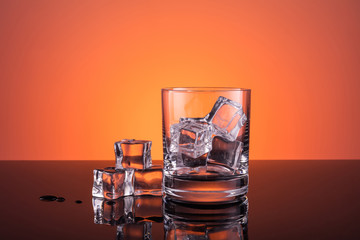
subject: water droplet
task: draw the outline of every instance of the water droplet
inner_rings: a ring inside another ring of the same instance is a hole
[[[65,198],[61,197],[59,197],[55,200],[58,202],[64,202],[65,200]]]
[[[54,201],[58,198],[56,196],[50,195],[43,195],[45,196],[41,196],[39,199],[42,201],[49,201],[47,202],[51,201]]]

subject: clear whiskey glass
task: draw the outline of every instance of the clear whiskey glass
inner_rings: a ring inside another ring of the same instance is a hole
[[[166,195],[175,200],[183,202],[204,203],[234,202],[247,193],[248,189],[249,138],[250,124],[250,110],[251,90],[242,88],[199,88],[162,88],[163,149],[164,169],[163,188]]]

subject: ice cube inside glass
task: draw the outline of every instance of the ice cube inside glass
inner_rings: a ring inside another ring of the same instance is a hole
[[[246,122],[247,118],[240,103],[236,102],[224,97],[220,96],[214,105],[211,111],[205,118],[208,122],[213,124],[216,131],[216,135],[222,136],[224,138],[230,141],[234,141],[237,137],[241,128]]]
[[[213,130],[211,125],[205,122],[195,121],[185,121],[180,123],[172,125],[170,130],[171,134],[171,139],[170,152],[178,152],[186,155],[192,158],[197,158],[211,150],[211,142],[212,138]]]
[[[250,105],[251,89],[231,88],[203,88],[170,88],[162,89],[164,169],[164,192],[169,196],[178,201],[191,202],[205,202],[209,204],[215,204],[219,202],[233,202],[247,193],[248,186],[247,175],[249,143]]]
[[[239,170],[241,166],[243,147],[245,145],[240,141],[235,141],[229,142],[224,139],[220,137],[214,137],[212,144],[212,149],[209,155],[208,163],[215,164],[227,167],[235,171]]]

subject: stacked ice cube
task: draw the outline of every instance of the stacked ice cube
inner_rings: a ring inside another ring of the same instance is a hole
[[[135,195],[135,196],[146,195],[162,196],[162,167],[159,165],[152,165],[151,152],[152,141],[129,139],[125,139],[114,143],[114,146],[116,161],[115,167],[110,167],[103,169],[95,169],[93,172],[94,180],[93,184],[92,195],[95,197],[110,199],[116,199],[120,197]]]
[[[234,170],[241,168],[241,157],[244,144],[238,136],[241,135],[241,128],[245,125],[247,118],[240,103],[236,102],[224,97],[220,96],[215,103],[211,111],[203,118],[180,118],[178,123],[172,124],[170,128],[170,135],[169,158],[170,162],[169,166],[177,168],[180,167],[188,167],[199,170],[207,166],[208,163],[212,163],[225,166]]]
[[[93,172],[94,179],[92,193],[93,197],[92,201],[94,212],[94,223],[98,224],[117,225],[117,239],[131,239],[135,236],[144,236],[140,239],[151,239],[152,229],[152,224],[162,220],[162,174],[163,176],[162,166],[158,165],[152,165],[151,152],[152,141],[129,139],[125,139],[114,143],[114,147],[116,159],[115,167],[109,167],[102,169],[95,169]]]

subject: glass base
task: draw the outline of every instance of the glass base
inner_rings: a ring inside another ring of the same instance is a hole
[[[210,173],[206,172],[205,173],[181,175],[172,174],[172,175],[164,173],[164,191],[167,196],[175,201],[206,204],[217,203],[225,203],[236,202],[248,192],[248,174],[243,174],[225,175],[214,172]]]

